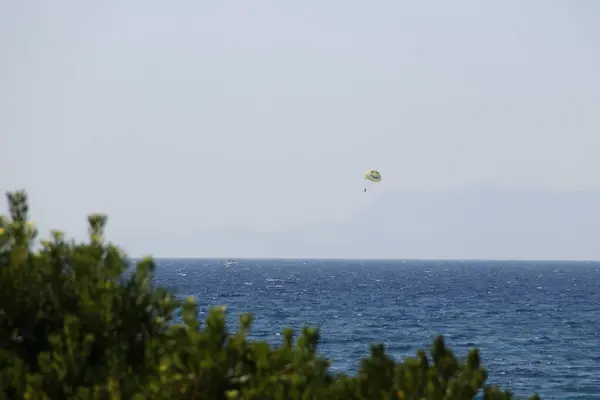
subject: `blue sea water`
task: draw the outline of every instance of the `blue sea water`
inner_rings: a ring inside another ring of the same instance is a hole
[[[195,295],[204,315],[210,305],[227,304],[233,331],[241,312],[252,312],[255,316],[252,337],[280,344],[282,327],[290,326],[299,330],[304,323],[321,327],[320,352],[332,360],[334,369],[354,373],[360,359],[369,353],[369,342],[383,342],[390,354],[397,358],[414,355],[418,349],[429,349],[434,336],[442,333],[457,356],[465,356],[469,348],[479,347],[484,365],[489,370],[489,382],[510,389],[517,395],[529,395],[536,392],[546,399],[600,399],[600,263],[580,262],[390,261],[336,260],[237,260],[238,265],[224,266],[224,260],[192,259],[158,260],[156,280],[159,285],[175,289],[180,296]]]

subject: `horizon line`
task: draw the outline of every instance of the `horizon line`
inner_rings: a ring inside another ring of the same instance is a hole
[[[232,256],[215,256],[211,257],[203,256],[149,256],[156,260],[233,260],[237,261],[248,260],[273,261],[370,261],[417,262],[442,262],[446,261],[459,262],[532,262],[537,263],[541,262],[560,263],[564,262],[571,263],[600,263],[600,259],[555,259],[533,258],[525,258],[521,259],[517,258],[483,258],[473,257],[459,258],[455,257],[439,258],[415,257],[399,258],[377,257],[284,257]],[[126,257],[132,260],[141,260],[148,256]]]

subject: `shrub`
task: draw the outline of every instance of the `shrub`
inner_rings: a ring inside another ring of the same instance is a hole
[[[154,263],[149,257],[136,264],[132,274],[125,274],[131,264],[124,252],[104,239],[105,216],[95,215],[89,217],[89,243],[79,243],[66,239],[61,232],[53,232],[50,240],[41,242],[41,250],[33,249],[37,232],[28,219],[27,197],[23,191],[8,194],[10,218],[0,218],[0,391],[3,399],[315,399],[470,399],[482,392],[485,399],[511,399],[511,393],[484,384],[488,373],[481,367],[478,350],[471,350],[465,362],[458,361],[441,336],[434,341],[430,356],[420,350],[415,357],[396,362],[386,354],[383,345],[372,345],[370,358],[363,359],[355,376],[331,373],[329,361],[317,354],[319,331],[305,326],[296,342],[291,329],[284,329],[282,345],[274,347],[263,341],[251,341],[246,338],[253,320],[250,314],[241,315],[238,332],[232,333],[226,328],[225,308],[213,307],[204,323],[200,322],[194,298],[178,301],[172,292],[153,286]]]

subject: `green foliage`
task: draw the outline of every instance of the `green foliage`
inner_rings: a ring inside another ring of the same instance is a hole
[[[154,287],[152,281],[155,265],[150,257],[139,262],[132,274],[124,274],[131,263],[120,249],[104,238],[106,217],[97,214],[89,217],[89,242],[67,241],[61,232],[53,232],[50,240],[41,242],[41,249],[34,250],[37,231],[28,219],[27,197],[24,191],[8,194],[10,218],[0,218],[0,399],[170,399],[345,399],[472,399],[478,392],[486,399],[512,399],[511,393],[485,385],[487,372],[481,367],[478,350],[471,350],[465,362],[458,360],[440,337],[435,340],[429,356],[420,350],[415,357],[396,362],[386,354],[383,345],[371,345],[371,356],[363,360],[355,377],[332,373],[329,369],[329,361],[317,354],[319,331],[304,326],[296,342],[291,329],[284,329],[282,345],[273,347],[266,342],[247,340],[253,316],[241,315],[238,332],[232,333],[226,328],[225,307],[213,307],[204,323],[198,320],[197,306],[193,297],[179,302],[170,291]],[[180,310],[183,322],[176,323],[175,316]]]

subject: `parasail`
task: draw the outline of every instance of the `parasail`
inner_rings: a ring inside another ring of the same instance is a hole
[[[364,177],[364,179],[369,182],[374,183],[379,183],[381,180],[381,174],[378,170],[374,169],[369,169],[365,172]],[[368,191],[367,190],[367,187],[365,185],[364,192]]]

